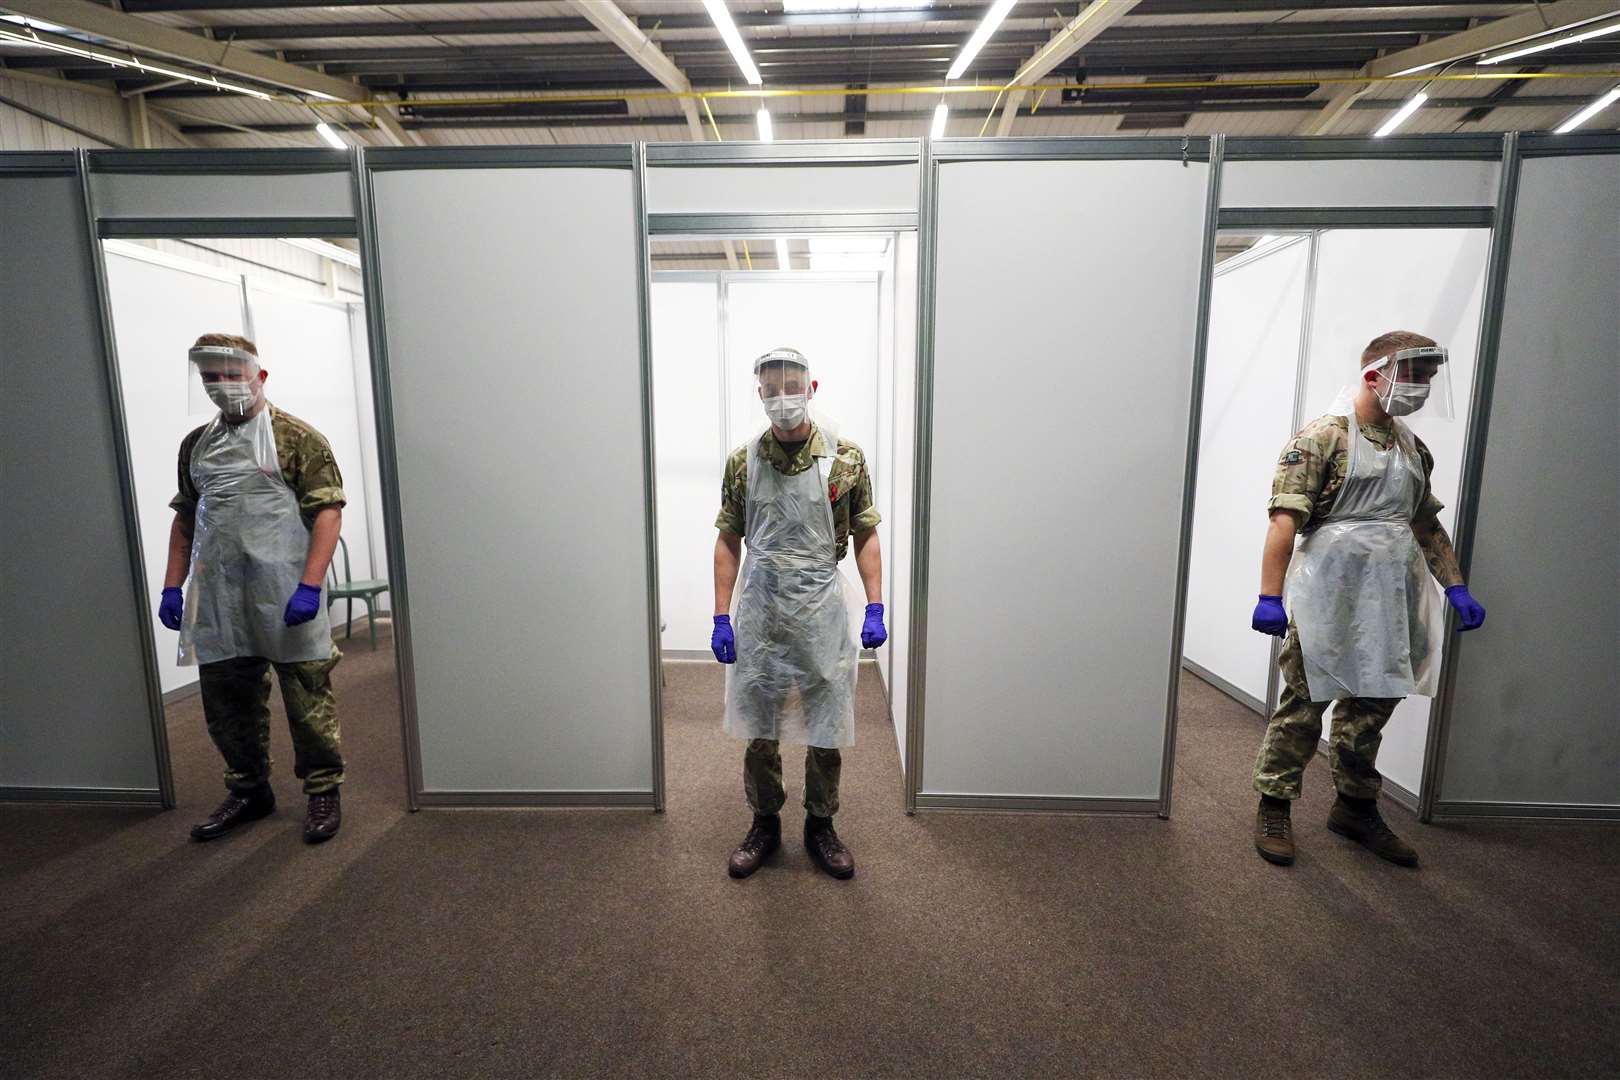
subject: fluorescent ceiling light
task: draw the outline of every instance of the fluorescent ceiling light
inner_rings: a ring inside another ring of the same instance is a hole
[[[783,11],[788,14],[910,9],[917,9],[930,6],[934,0],[783,0]]]
[[[1620,85],[1618,85],[1582,109],[1554,130],[1557,134],[1564,134],[1581,126],[1588,120],[1620,99]]]
[[[1017,0],[996,0],[947,72],[946,80],[953,80],[960,77],[1007,16]]]
[[[944,136],[949,112],[948,106],[943,102],[937,105],[933,115],[930,137],[938,140]]]
[[[1375,137],[1384,137],[1391,133],[1403,123],[1428,100],[1428,95],[1421,91],[1405,102],[1374,134]]]
[[[777,238],[775,242],[776,250],[776,256],[779,270],[787,270],[791,269],[789,254],[788,241],[784,238]]]
[[[305,250],[331,260],[345,264],[356,269],[360,269],[360,258],[357,253],[327,241],[313,238],[280,238],[283,243]]]
[[[761,107],[756,114],[756,123],[759,141],[772,143],[774,134],[772,119],[767,108]]]
[[[270,94],[245,86],[220,80],[216,77],[187,72],[142,60],[132,55],[120,56],[89,47],[79,47],[40,39],[30,30],[26,34],[0,28],[0,41],[19,43],[70,55],[78,56],[117,67],[149,72],[221,90],[238,93],[268,101],[273,99]]]
[[[746,81],[752,85],[762,85],[762,79],[723,0],[704,0],[704,4],[710,16],[739,67]]]
[[[1477,63],[1483,65],[1500,63],[1528,55],[1620,32],[1620,19],[1599,26],[1513,48],[1507,51],[1480,58]]]
[[[325,121],[317,123],[315,130],[320,137],[335,149],[344,150],[349,146]]]

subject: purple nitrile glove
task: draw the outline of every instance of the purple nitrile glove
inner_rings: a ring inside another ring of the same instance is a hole
[[[711,639],[711,648],[717,660],[723,664],[734,664],[736,660],[735,638],[729,615],[722,614],[713,617],[714,627]]]
[[[168,629],[177,631],[181,628],[183,609],[183,596],[181,588],[171,586],[162,589],[158,615],[160,622]]]
[[[874,649],[884,644],[888,636],[883,622],[884,608],[883,603],[871,603],[866,606],[865,617],[861,633],[861,640],[863,648]]]
[[[1446,588],[1445,593],[1448,600],[1457,611],[1459,618],[1458,632],[1464,632],[1476,629],[1483,624],[1486,614],[1485,609],[1471,595],[1466,585],[1459,584]]]
[[[1281,637],[1286,635],[1288,627],[1288,618],[1282,604],[1282,597],[1260,593],[1251,621],[1251,629],[1266,634]]]
[[[311,621],[318,613],[320,608],[321,588],[316,586],[300,583],[287,604],[284,614],[284,623],[290,627],[295,626]]]

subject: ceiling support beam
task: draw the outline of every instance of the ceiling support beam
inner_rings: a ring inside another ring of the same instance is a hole
[[[677,101],[693,141],[703,142],[706,138],[695,100],[691,97],[692,87],[687,76],[646,33],[611,0],[570,0],[572,6],[605,36],[613,42],[671,93],[682,95]],[[738,263],[733,246],[729,241],[723,245],[730,269],[738,269]]]
[[[666,89],[676,94],[690,94],[693,88],[684,72],[611,0],[571,0],[572,6]],[[681,97],[678,102],[694,141],[704,141],[702,122],[695,103],[690,97]]]
[[[1036,83],[1108,28],[1130,13],[1140,0],[1091,0],[1083,10],[1021,66],[1011,80],[1015,85],[1028,85]],[[998,136],[1009,136],[1018,109],[1026,95],[1026,91],[1018,90],[1008,94],[994,133]]]
[[[342,100],[376,100],[353,83],[267,56],[179,29],[150,22],[86,0],[5,0],[6,10],[77,30],[152,55],[167,57],[286,90],[321,95]],[[379,130],[393,145],[409,145],[416,141],[406,135],[389,109],[373,109]]]
[[[1320,111],[1302,124],[1297,133],[1303,135],[1325,135],[1378,80],[1424,68],[1434,68],[1554,30],[1586,22],[1616,13],[1617,5],[1611,0],[1561,0],[1555,3],[1538,4],[1534,10],[1494,20],[1472,28],[1383,56],[1364,65],[1356,74],[1365,81],[1343,87],[1333,94]]]

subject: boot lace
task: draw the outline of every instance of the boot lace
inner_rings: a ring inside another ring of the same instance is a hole
[[[1264,812],[1262,816],[1262,832],[1265,837],[1285,839],[1291,835],[1291,818],[1288,814],[1273,812]]]

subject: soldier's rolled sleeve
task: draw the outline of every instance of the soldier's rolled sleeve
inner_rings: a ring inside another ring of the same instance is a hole
[[[744,458],[742,476],[738,476],[735,454],[728,462],[723,472],[721,491],[721,506],[715,522],[716,529],[741,537],[745,535],[746,525],[745,503],[746,497],[746,458]]]
[[[340,471],[329,445],[323,437],[311,433],[301,439],[294,457],[293,476],[287,478],[298,499],[301,514],[310,519],[323,509],[341,508],[347,504]]]
[[[191,476],[189,467],[193,450],[201,429],[199,428],[181,441],[177,463],[177,492],[168,505],[178,513],[186,517],[194,517],[199,499],[199,494]]]
[[[1273,481],[1271,496],[1267,504],[1267,511],[1285,510],[1300,514],[1302,526],[1309,521],[1323,487],[1327,458],[1316,439],[1302,434],[1292,439],[1279,457]]]
[[[883,520],[876,506],[870,474],[863,459],[858,471],[854,487],[850,494],[851,502],[851,532],[861,532],[875,527]]]
[[[1432,453],[1421,440],[1417,440],[1417,447],[1425,478],[1425,491],[1417,515],[1417,520],[1436,519],[1445,506],[1434,494],[1431,485],[1434,462]]]

